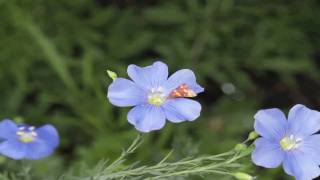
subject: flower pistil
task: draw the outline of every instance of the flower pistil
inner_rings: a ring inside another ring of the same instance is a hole
[[[24,143],[28,143],[34,141],[37,136],[37,133],[35,131],[35,127],[33,126],[28,127],[22,126],[21,128],[20,126],[17,132],[18,137],[19,135],[19,140]]]
[[[287,136],[281,139],[279,143],[280,143],[281,148],[286,151],[298,148],[302,140],[301,138],[298,138],[293,135],[289,135],[291,136]]]
[[[163,88],[161,87],[157,87],[159,88],[152,88],[149,93],[148,96],[148,100],[149,104],[157,106],[160,106],[161,105],[166,101],[167,97],[165,93]]]

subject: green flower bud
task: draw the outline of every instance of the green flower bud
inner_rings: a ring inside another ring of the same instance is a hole
[[[117,77],[118,77],[116,73],[112,71],[108,70],[107,71],[108,76],[114,81]]]
[[[0,162],[1,166],[3,164],[5,164],[6,160],[7,159],[3,156],[0,156]]]
[[[233,174],[234,177],[239,180],[252,180],[255,178],[250,175],[246,173],[241,172],[237,172]]]
[[[249,134],[248,139],[251,140],[255,140],[259,135],[254,131],[253,131]]]
[[[242,143],[240,143],[236,145],[234,149],[237,151],[242,151],[246,149],[247,149],[247,145]]]
[[[14,117],[13,120],[18,123],[21,124],[25,123],[24,122],[24,118],[20,116],[16,116],[18,117]]]

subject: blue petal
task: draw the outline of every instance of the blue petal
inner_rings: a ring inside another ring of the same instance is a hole
[[[154,130],[158,130],[163,128],[165,124],[165,114],[161,108],[156,106],[148,105],[139,105],[130,110],[128,114],[128,121],[135,126],[136,129],[142,132],[149,132]]]
[[[109,86],[108,91],[108,95],[109,100],[113,105],[122,107],[133,106],[140,104],[141,104],[147,101],[146,93],[135,84],[131,81],[123,78],[118,78]]]
[[[50,144],[44,140],[40,138],[39,138],[34,141],[26,144],[26,148],[25,157],[24,157],[25,159],[34,160],[40,159],[46,157],[50,155],[54,152],[54,147]]]
[[[290,175],[295,176],[297,180],[310,180],[319,176],[320,174],[320,169],[318,165],[312,158],[309,154],[305,154],[305,153],[298,150],[294,150],[296,151],[290,151],[286,153],[283,164],[284,169],[286,173]]]
[[[5,139],[16,138],[17,136],[16,131],[17,133],[18,127],[13,121],[12,121],[8,119],[6,119],[0,122],[0,140],[3,139],[1,140]]]
[[[320,130],[320,112],[313,110],[310,109],[303,105],[298,104],[291,108],[289,112],[288,120],[289,124],[289,129],[290,133],[297,135],[302,137],[314,134],[315,133]]]
[[[307,137],[308,138],[303,139],[302,143],[299,148],[300,151],[310,155],[312,159],[314,159],[320,166],[320,135],[318,134]]]
[[[187,69],[183,69],[176,72],[172,75],[170,76],[168,80],[164,85],[165,89],[168,90],[168,94],[179,86],[183,84],[187,84],[190,89],[197,93],[200,93],[204,91],[204,88],[197,84],[195,75],[192,70]]]
[[[283,163],[283,168],[285,172],[289,175],[294,176],[294,172],[293,174],[292,169],[290,162],[291,164],[290,160],[290,156],[289,153],[285,153]]]
[[[266,138],[278,141],[284,136],[286,132],[287,124],[286,118],[282,111],[278,109],[274,108],[271,109],[261,110],[256,113],[254,117],[255,119],[254,128],[257,133]]]
[[[255,149],[252,154],[252,156],[251,156],[253,161],[256,165],[261,166],[267,168],[274,168],[279,166],[282,162],[284,158],[284,153],[281,148],[279,144],[277,142],[273,142],[265,138],[259,138],[254,142],[255,144]]]
[[[168,76],[168,69],[167,65],[162,62],[158,61],[154,63],[153,64],[153,65],[145,67],[141,67],[134,65],[129,65],[127,71],[129,76],[136,84],[142,88],[147,89],[155,88],[160,86],[167,80]]]
[[[21,142],[17,139],[10,139],[6,141],[5,141],[0,144],[0,153],[3,155],[16,160],[23,159],[26,153],[27,149],[27,148],[26,144]]]
[[[57,131],[54,126],[50,125],[44,125],[44,126],[37,128],[36,131],[37,134],[39,139],[40,139],[44,142],[48,144],[47,145],[53,148],[57,147],[59,143],[59,136]]]
[[[192,121],[196,119],[200,116],[201,108],[201,104],[196,101],[184,98],[178,98],[176,99],[170,99],[162,106],[165,112],[166,116],[167,119],[172,122],[176,123],[188,120],[188,121]]]

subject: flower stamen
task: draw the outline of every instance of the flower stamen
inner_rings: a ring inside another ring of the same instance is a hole
[[[24,127],[19,127],[17,132],[15,133],[19,136],[19,140],[24,143],[28,143],[34,141],[37,136],[37,133],[35,131],[35,127],[33,126],[27,127],[29,128],[22,126]]]
[[[301,138],[298,138],[293,135],[292,135],[285,137],[281,139],[279,143],[282,149],[286,151],[295,149],[299,147],[302,140]]]
[[[148,96],[148,103],[152,105],[159,106],[163,104],[166,100],[167,99],[167,95],[165,93],[163,88],[161,87],[157,87],[159,88],[152,88],[149,93]]]

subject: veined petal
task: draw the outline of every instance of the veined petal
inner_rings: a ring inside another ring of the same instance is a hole
[[[317,134],[310,136],[304,139],[303,139],[302,143],[298,149],[306,154],[310,155],[313,160],[315,160],[320,166],[320,134]]]
[[[43,142],[47,143],[47,145],[53,148],[57,147],[59,143],[59,136],[57,131],[53,126],[48,124],[40,127],[36,129],[37,137],[43,141]]]
[[[17,137],[17,134],[16,133],[18,129],[18,126],[12,121],[8,119],[7,119],[0,121],[0,142],[2,138],[3,139],[8,139]]]
[[[123,78],[118,78],[114,80],[114,82],[109,86],[108,91],[108,95],[107,95],[109,100],[113,105],[122,107],[133,106],[140,104],[141,104],[147,101],[147,99],[145,91],[144,91],[131,81]]]
[[[192,70],[187,69],[183,69],[176,72],[172,75],[170,76],[168,80],[164,85],[165,88],[169,93],[178,87],[183,84],[187,84],[190,89],[197,93],[200,93],[204,91],[204,88],[199,85],[196,81],[196,77]]]
[[[160,61],[154,62],[151,66],[141,67],[134,65],[129,65],[127,71],[129,76],[136,84],[142,88],[147,89],[155,88],[160,86],[167,80],[168,76],[168,69],[167,65]]]
[[[196,119],[200,116],[201,108],[201,104],[196,101],[185,98],[174,98],[176,99],[171,99],[167,100],[165,104],[162,106],[165,112],[166,116],[167,119],[172,122],[176,123],[188,120],[188,121],[192,121]]]
[[[294,150],[296,151],[290,151],[286,153],[283,164],[284,169],[286,173],[290,175],[295,176],[297,180],[310,180],[319,176],[320,174],[320,170],[319,166],[310,155],[298,150]]]
[[[287,124],[286,118],[282,111],[276,108],[271,108],[273,109],[267,109],[258,111],[255,115],[254,118],[255,119],[254,128],[257,133],[266,138],[278,141],[284,136],[286,132]]]
[[[290,133],[301,136],[302,137],[314,134],[315,133],[320,130],[320,112],[313,110],[310,109],[303,105],[299,104],[298,104],[291,108],[291,109],[288,116],[289,128]]]
[[[294,176],[293,168],[291,167],[292,165],[290,160],[291,156],[290,157],[288,153],[286,153],[284,154],[283,167],[284,171],[289,175]]]
[[[17,139],[10,139],[6,141],[5,141],[0,144],[0,153],[3,155],[13,159],[18,160],[23,159],[25,156],[27,147],[26,144],[21,142]]]
[[[34,141],[26,144],[25,159],[34,160],[40,159],[46,157],[50,155],[54,152],[54,147],[53,149],[52,145],[48,144],[48,142],[40,138],[38,138]]]
[[[140,105],[131,109],[128,114],[128,120],[131,124],[135,126],[136,129],[142,132],[149,132],[154,130],[158,130],[163,128],[165,124],[165,114],[162,109],[163,108],[155,106],[149,105]]]
[[[265,138],[259,138],[254,142],[255,144],[255,149],[252,154],[252,156],[251,156],[253,161],[256,165],[268,168],[274,168],[279,166],[282,162],[284,158],[284,153],[281,148],[279,144],[275,142],[273,142]]]

